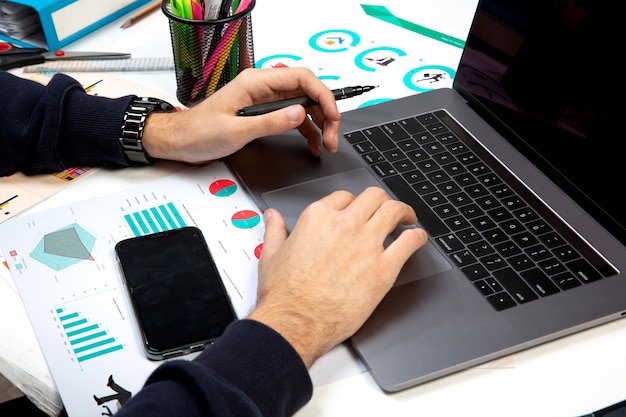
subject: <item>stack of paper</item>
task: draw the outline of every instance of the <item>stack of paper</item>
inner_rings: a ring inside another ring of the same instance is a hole
[[[0,1],[0,33],[16,39],[23,39],[41,30],[41,24],[38,15],[35,10],[30,7],[24,5],[2,1]]]

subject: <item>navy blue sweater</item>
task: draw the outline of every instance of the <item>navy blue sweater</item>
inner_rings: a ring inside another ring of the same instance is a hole
[[[192,361],[174,360],[163,364],[150,376],[144,388],[133,396],[116,415],[120,417],[199,416],[269,416],[276,417],[292,415],[308,401],[312,394],[312,384],[304,363],[289,343],[271,328],[253,320],[240,320],[230,325],[220,338]],[[123,115],[133,96],[111,99],[86,94],[80,84],[67,76],[56,75],[47,87],[0,71],[0,175],[4,176],[19,171],[29,174],[59,170],[74,166],[97,166],[107,163],[122,166],[129,165],[118,142]]]

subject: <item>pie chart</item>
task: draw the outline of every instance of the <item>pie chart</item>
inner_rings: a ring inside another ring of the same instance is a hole
[[[261,243],[255,248],[254,253],[256,258],[259,259],[260,259],[261,254],[263,246],[263,244]]]
[[[217,180],[210,184],[209,189],[210,193],[218,197],[227,197],[232,195],[236,192],[237,188],[237,184],[231,180],[227,179],[221,179]]]
[[[248,229],[253,228],[259,224],[261,219],[260,215],[257,212],[249,210],[243,210],[235,213],[231,218],[232,224],[236,227],[242,229]]]

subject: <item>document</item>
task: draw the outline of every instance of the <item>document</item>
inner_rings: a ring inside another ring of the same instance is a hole
[[[87,417],[116,411],[141,388],[147,377],[160,363],[148,360],[144,354],[139,333],[114,254],[114,245],[122,239],[192,224],[202,229],[239,318],[248,314],[256,299],[257,266],[262,247],[264,228],[260,212],[225,164],[216,162],[202,167],[194,167],[160,180],[110,195],[17,217],[0,225],[0,249],[10,270],[68,414]]]

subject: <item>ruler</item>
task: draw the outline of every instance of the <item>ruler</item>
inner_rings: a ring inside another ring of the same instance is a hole
[[[78,60],[49,61],[42,64],[27,66],[22,69],[26,73],[59,72],[118,72],[141,71],[174,71],[174,65],[173,58],[128,58],[125,59]]]

